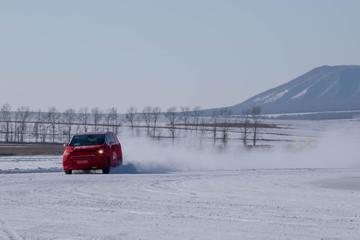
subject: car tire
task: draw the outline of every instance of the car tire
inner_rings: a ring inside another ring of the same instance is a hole
[[[102,173],[105,174],[109,174],[110,170],[110,161],[108,161],[108,166],[106,168],[102,169]]]
[[[65,170],[65,172],[64,170],[65,174],[70,175],[68,174],[72,174],[72,170]]]

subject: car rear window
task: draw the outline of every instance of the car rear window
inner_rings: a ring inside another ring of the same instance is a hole
[[[100,145],[104,144],[105,140],[105,135],[103,134],[90,134],[86,135],[75,135],[72,139],[70,143],[70,146],[87,146],[96,145]]]

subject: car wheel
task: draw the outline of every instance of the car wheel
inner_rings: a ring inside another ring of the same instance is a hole
[[[65,170],[65,174],[72,174],[72,170]]]
[[[108,161],[108,166],[106,168],[102,169],[102,173],[105,174],[109,174],[110,170],[110,161]]]

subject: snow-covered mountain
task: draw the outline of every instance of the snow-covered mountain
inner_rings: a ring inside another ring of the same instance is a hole
[[[360,66],[321,66],[289,82],[277,87],[264,92],[253,97],[240,104],[232,106],[229,108],[233,113],[238,114],[254,106],[261,106],[264,113],[293,113],[312,112],[335,111],[339,111],[360,110]]]

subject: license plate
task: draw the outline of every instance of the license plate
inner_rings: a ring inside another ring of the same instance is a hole
[[[88,160],[79,160],[78,159],[77,164],[88,164]]]

